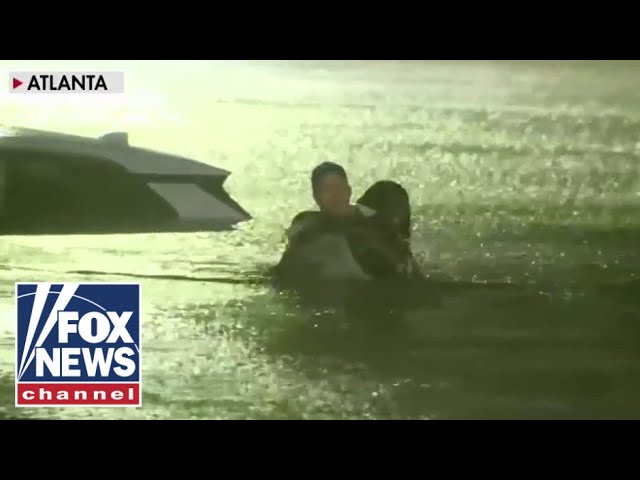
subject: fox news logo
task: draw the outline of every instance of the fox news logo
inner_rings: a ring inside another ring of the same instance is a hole
[[[16,283],[17,332],[16,337],[16,407],[30,407],[102,406],[115,407],[141,406],[140,284],[111,283]]]

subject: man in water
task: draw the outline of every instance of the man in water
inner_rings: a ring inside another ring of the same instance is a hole
[[[369,208],[351,204],[352,190],[346,172],[342,166],[332,162],[324,162],[314,168],[311,175],[311,183],[313,199],[321,212],[308,211],[297,214],[293,219],[291,225],[287,230],[287,235],[290,241],[299,234],[321,221],[336,223],[343,223],[358,220],[362,217],[372,216],[375,212]]]
[[[352,190],[346,173],[343,167],[333,162],[323,162],[312,170],[311,181],[313,197],[320,212],[305,211],[296,215],[287,231],[288,243],[287,248],[280,262],[280,267],[286,263],[291,252],[304,243],[322,233],[339,233],[346,236],[353,257],[368,275],[378,277],[419,275],[415,261],[408,245],[408,239],[403,239],[394,224],[373,209],[359,204],[351,204]]]

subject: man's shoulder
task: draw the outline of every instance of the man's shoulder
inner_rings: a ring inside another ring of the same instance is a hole
[[[295,235],[299,233],[310,225],[314,224],[321,216],[321,212],[319,211],[308,210],[300,212],[293,217],[289,226],[286,231],[288,237],[290,238]]]
[[[311,210],[308,210],[297,213],[292,219],[291,222],[292,224],[298,222],[303,221],[307,221],[313,219],[318,218],[321,213],[320,211]]]

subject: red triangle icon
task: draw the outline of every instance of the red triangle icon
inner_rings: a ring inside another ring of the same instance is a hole
[[[15,89],[21,86],[23,83],[22,81],[16,78],[14,78],[12,79],[13,83],[13,89]]]

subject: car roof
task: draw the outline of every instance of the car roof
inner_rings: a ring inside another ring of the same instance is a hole
[[[48,131],[9,126],[0,124],[0,150],[5,149],[29,151],[36,152],[65,153],[86,156],[88,161],[92,159],[104,159],[116,162],[133,174],[164,175],[186,175],[226,177],[231,173],[226,170],[184,157],[133,146],[128,143],[128,134],[124,132],[112,132],[97,138],[79,136]]]

